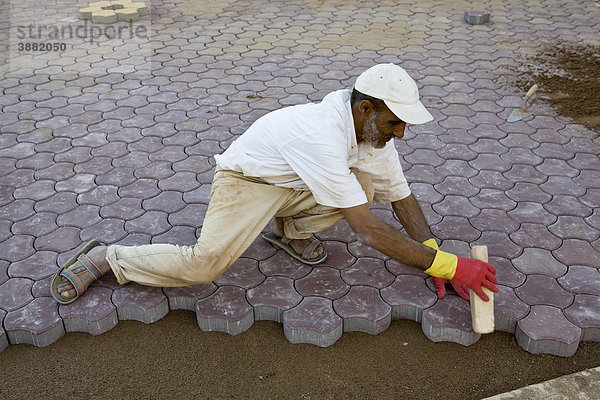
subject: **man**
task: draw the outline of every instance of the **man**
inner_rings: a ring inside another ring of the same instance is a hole
[[[484,300],[488,300],[481,286],[497,292],[495,270],[490,264],[457,256],[439,250],[421,210],[404,177],[392,138],[403,138],[406,123],[421,124],[434,119],[419,101],[417,83],[401,68],[392,64],[381,64],[368,69],[357,78],[354,90],[341,90],[328,94],[321,103],[288,107],[269,113],[258,120],[222,154],[215,156],[217,165],[211,191],[211,198],[199,239],[193,247],[159,244],[136,246],[102,246],[95,242],[89,243],[55,273],[51,285],[52,296],[60,303],[68,304],[80,296],[95,279],[112,269],[120,285],[132,281],[151,286],[185,286],[212,281],[225,271],[247,248],[270,221],[271,232],[263,237],[298,260],[311,265],[323,262],[327,254],[313,233],[326,229],[345,217],[362,242],[404,263],[423,270],[436,278],[438,296],[444,297],[444,283],[450,281],[464,298],[471,288]],[[389,202],[410,237],[406,237],[372,215],[369,208],[372,201]]]

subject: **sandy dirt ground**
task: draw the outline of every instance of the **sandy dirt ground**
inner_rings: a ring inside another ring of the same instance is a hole
[[[236,336],[213,332],[207,333],[199,330],[193,312],[175,311],[150,326],[136,321],[123,321],[107,333],[96,337],[82,333],[68,333],[56,343],[43,348],[26,345],[12,345],[0,355],[0,399],[84,399],[107,398],[132,399],[180,399],[197,398],[276,399],[280,398],[301,399],[478,399],[600,365],[600,343],[583,342],[574,356],[569,358],[530,354],[518,347],[513,335],[497,332],[486,336],[467,348],[454,343],[433,343],[424,335],[419,324],[411,321],[393,321],[391,327],[376,337],[362,333],[345,333],[335,345],[324,349],[313,345],[289,343],[285,337],[281,325],[273,322],[258,322],[243,334]]]

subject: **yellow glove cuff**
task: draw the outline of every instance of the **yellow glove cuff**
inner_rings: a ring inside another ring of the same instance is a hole
[[[426,273],[435,277],[443,278],[448,279],[452,279],[456,271],[458,260],[456,255],[438,250],[432,264],[425,272]]]
[[[430,238],[422,243],[422,244],[435,250],[439,250],[438,244],[434,238]]]

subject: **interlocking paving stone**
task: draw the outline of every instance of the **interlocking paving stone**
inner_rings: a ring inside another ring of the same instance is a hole
[[[118,289],[113,292],[112,297],[112,303],[116,306],[119,320],[136,320],[147,324],[157,321],[166,315],[169,310],[168,301],[166,297],[160,288],[144,286],[134,283]]]
[[[526,274],[542,274],[557,278],[564,275],[567,271],[567,266],[557,261],[548,250],[537,248],[525,248],[522,255],[513,260],[513,265],[520,271]]]
[[[352,286],[363,285],[369,286],[380,289],[390,285],[394,281],[395,277],[385,268],[385,264],[383,260],[371,258],[361,258],[352,266],[344,269],[341,274],[342,279],[348,284]]]
[[[600,317],[597,312],[593,311],[600,309],[600,297],[591,295],[576,295],[574,303],[571,306],[564,310],[564,314],[567,319],[582,329],[582,333],[581,340],[588,341],[600,341]]]
[[[428,338],[436,342],[443,341],[449,341],[458,343],[467,346],[473,344],[482,336],[472,331],[471,313],[469,304],[457,296],[452,295],[448,295],[424,311],[422,317],[422,327],[423,331]]]
[[[67,305],[59,305],[59,313],[63,320],[66,332],[86,332],[95,335],[101,334],[113,328],[118,322],[117,309],[110,300],[113,293],[111,289],[100,287],[90,287],[77,301]]]
[[[558,308],[545,305],[533,305],[529,314],[518,322],[515,334],[518,343],[527,351],[534,354],[543,353],[548,353],[559,356],[567,357],[574,354],[577,348],[583,330],[569,321]]]
[[[187,309],[185,310],[195,311],[196,303],[198,300],[203,299],[209,296],[217,290],[217,286],[212,283],[206,283],[208,284],[203,284],[181,287],[171,287],[163,288],[163,291],[168,298],[170,310]]]
[[[587,294],[600,296],[600,272],[597,268],[574,265],[568,268],[568,272],[559,278],[558,281],[560,285],[571,293],[580,294]]]
[[[192,244],[199,233],[208,202],[215,163],[214,158],[259,117],[282,106],[321,100],[329,91],[351,86],[358,74],[376,62],[398,62],[397,46],[383,35],[383,43],[353,32],[358,28],[391,20],[408,21],[407,12],[417,12],[416,5],[368,10],[360,24],[348,18],[341,24],[332,8],[322,7],[310,26],[303,22],[315,9],[293,0],[294,16],[275,3],[259,24],[244,4],[232,4],[225,11],[216,5],[209,18],[193,22],[195,29],[182,38],[170,12],[181,7],[166,2],[152,17],[157,33],[150,39],[161,51],[147,57],[136,43],[44,55],[41,66],[19,78],[0,76],[0,133],[0,298],[15,309],[5,314],[5,325],[27,309],[26,328],[12,332],[20,340],[44,346],[61,337],[68,320],[60,317],[49,297],[49,275],[85,241],[95,237],[106,243],[137,244],[164,242]],[[466,257],[472,244],[487,244],[502,289],[496,300],[497,329],[516,333],[521,346],[529,351],[567,354],[578,347],[573,332],[581,327],[581,340],[598,340],[598,268],[600,264],[600,184],[597,134],[562,118],[541,101],[530,104],[533,117],[510,124],[504,120],[523,99],[499,82],[510,68],[519,68],[522,56],[532,54],[535,40],[594,38],[598,28],[590,22],[592,2],[563,5],[561,1],[546,5],[547,18],[524,24],[524,5],[513,5],[514,13],[494,17],[495,31],[446,18],[449,6],[441,3],[428,8],[429,24],[415,24],[401,55],[401,64],[417,79],[423,100],[436,119],[425,125],[407,127],[404,139],[395,143],[409,183],[443,249]],[[220,278],[221,289],[213,283],[189,288],[163,288],[139,304],[151,308],[157,298],[175,308],[195,309],[197,303],[226,290],[239,300],[243,323],[228,329],[222,314],[213,316],[220,330],[238,333],[256,318],[280,321],[289,340],[330,346],[341,336],[344,324],[332,305],[360,289],[380,294],[396,314],[406,311],[413,320],[423,313],[422,325],[438,340],[473,341],[466,330],[442,330],[442,324],[452,327],[462,316],[445,316],[439,326],[430,324],[446,302],[465,304],[454,294],[438,302],[429,278],[422,271],[406,266],[359,242],[347,223],[343,222],[318,235],[329,255],[324,265],[309,268],[259,238],[245,251],[243,258]],[[145,291],[138,285],[119,286],[111,273],[92,285],[93,292]],[[573,324],[543,339],[544,326],[532,324],[534,308],[559,327],[568,319]],[[373,214],[400,229],[390,208],[375,204]],[[114,309],[110,300],[100,296],[98,309]],[[0,329],[0,351],[12,338]],[[275,294],[276,286],[290,296],[282,303]],[[316,310],[320,310],[327,324],[319,330]],[[50,330],[42,332],[32,328],[36,322]],[[51,11],[67,18],[70,10]],[[357,16],[369,6],[356,5]],[[199,31],[211,41],[197,40]],[[32,312],[50,306],[50,312]]]
[[[196,304],[196,312],[199,327],[204,331],[215,331],[224,332],[233,335],[239,334],[250,328],[254,321],[253,307],[247,302],[245,295],[245,290],[241,288],[233,286],[222,286],[215,293],[204,299],[198,300]]]
[[[385,288],[381,289],[381,296],[385,302],[392,307],[391,319],[409,319],[418,322],[422,322],[422,315],[424,310],[434,305],[437,300],[437,295],[428,288],[423,277],[406,275],[402,275],[397,277],[391,285]]]
[[[351,288],[349,292],[339,299],[333,301],[333,306],[336,313],[342,317],[344,321],[344,331],[359,331],[371,334],[379,334],[391,324],[391,306],[383,301],[378,289],[371,287],[356,285]]]
[[[331,300],[320,297],[310,297],[305,297],[299,305],[283,313],[283,323],[284,333],[287,339],[293,343],[307,343],[314,344],[321,347],[327,347],[335,343],[341,336],[343,332],[343,321],[341,317],[335,313]]]
[[[35,299],[24,307],[17,310],[7,313],[4,319],[4,327],[10,343],[15,344],[25,343],[33,345],[37,347],[44,347],[54,342],[64,335],[64,326],[58,312],[58,305],[52,298],[45,297]]]
[[[283,320],[283,312],[296,306],[302,301],[303,295],[299,294],[294,287],[294,281],[286,277],[268,277],[262,284],[247,291],[247,297],[248,301],[254,308],[254,317],[256,321],[265,320],[275,321],[281,323]]]
[[[573,295],[560,286],[555,278],[549,276],[532,274],[528,276],[524,284],[515,289],[517,296],[530,305],[548,305],[560,308],[567,308],[573,301]]]

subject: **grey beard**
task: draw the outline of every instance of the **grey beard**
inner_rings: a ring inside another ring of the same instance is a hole
[[[381,132],[378,129],[375,122],[376,118],[377,118],[378,112],[374,112],[370,118],[366,121],[363,127],[363,131],[362,138],[368,144],[375,148],[383,148],[386,144],[380,145],[379,142],[385,135]]]

